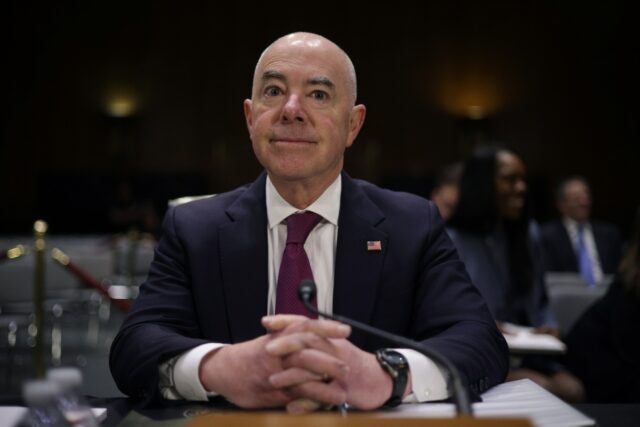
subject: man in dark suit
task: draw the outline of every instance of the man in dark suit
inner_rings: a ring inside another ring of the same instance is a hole
[[[384,190],[363,181],[354,180],[342,171],[344,152],[354,141],[365,118],[365,106],[356,104],[356,75],[349,57],[331,41],[311,33],[294,33],[277,40],[264,51],[256,66],[251,99],[244,102],[244,110],[254,152],[266,171],[252,184],[215,197],[171,208],[165,216],[163,231],[148,278],[112,346],[110,358],[111,371],[120,389],[130,395],[149,398],[205,400],[218,394],[240,407],[255,408],[286,406],[290,412],[304,412],[345,402],[363,410],[406,401],[440,400],[449,397],[444,373],[433,361],[409,349],[384,349],[386,342],[351,331],[347,325],[285,313],[305,313],[288,291],[292,260],[305,260],[294,270],[313,278],[318,286],[317,306],[422,342],[444,354],[458,367],[472,391],[480,393],[503,380],[508,369],[507,347],[479,293],[471,283],[432,203],[416,196]],[[296,225],[302,217],[313,219],[306,237],[299,237]]]
[[[562,217],[545,224],[542,228],[542,234],[545,256],[545,266],[547,271],[562,272],[575,272],[580,273],[587,284],[592,285],[601,282],[604,275],[616,273],[622,252],[622,242],[620,233],[615,226],[606,222],[591,220],[591,213],[592,199],[588,182],[583,177],[573,176],[561,182],[556,192],[556,205]]]

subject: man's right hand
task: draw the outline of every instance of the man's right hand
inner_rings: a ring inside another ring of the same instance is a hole
[[[283,358],[267,353],[266,347],[269,342],[278,337],[280,333],[273,333],[244,342],[219,348],[206,355],[201,362],[199,369],[199,378],[205,389],[214,391],[236,405],[245,408],[261,408],[285,406],[289,403],[297,400],[301,397],[286,389],[278,389],[271,385],[269,378],[274,374],[283,371]],[[322,335],[328,338],[345,338],[350,333],[327,322],[326,330],[322,330]],[[313,372],[306,372],[309,381],[322,381],[321,376]],[[326,372],[334,378],[341,376],[341,372],[337,368],[336,372]]]
[[[231,402],[241,407],[248,408],[258,408],[283,406],[292,399],[285,391],[274,389],[269,383],[267,379],[271,374],[282,370],[281,359],[266,354],[265,347],[270,337],[265,335],[242,343],[222,347],[206,355],[201,362],[199,370],[199,379],[206,390],[212,390],[221,395]]]

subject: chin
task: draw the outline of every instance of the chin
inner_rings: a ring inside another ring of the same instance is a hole
[[[296,157],[290,156],[289,158],[281,159],[270,164],[270,168],[267,168],[272,174],[281,178],[281,179],[294,180],[304,180],[315,176],[322,175],[327,173],[327,168],[307,157]]]
[[[512,208],[504,215],[507,219],[512,221],[516,221],[520,219],[522,215],[522,209],[520,208]]]
[[[269,170],[269,174],[273,177],[277,177],[279,179],[288,181],[292,181],[303,180],[309,177],[310,174],[309,171],[295,168],[273,168]]]

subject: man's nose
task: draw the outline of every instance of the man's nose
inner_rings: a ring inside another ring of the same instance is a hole
[[[281,119],[285,122],[306,122],[306,115],[300,98],[297,94],[293,94],[288,97],[284,106],[283,106]]]

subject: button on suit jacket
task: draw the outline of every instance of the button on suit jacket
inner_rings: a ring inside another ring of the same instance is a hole
[[[417,196],[382,189],[364,181],[354,180],[343,173],[335,267],[333,312],[416,340],[439,351],[459,368],[473,392],[479,393],[504,380],[508,367],[508,350],[481,296],[472,284],[433,204]],[[168,210],[163,223],[163,232],[146,282],[141,286],[139,295],[113,343],[110,356],[111,371],[119,388],[127,395],[160,400],[158,389],[158,367],[161,362],[206,342],[237,343],[265,334],[259,319],[267,314],[268,280],[267,218],[265,192],[265,173],[249,185],[215,197],[177,206]],[[391,344],[354,330],[349,340],[364,350],[371,351]],[[382,251],[367,251],[367,241],[381,241]]]

